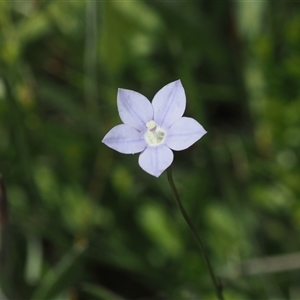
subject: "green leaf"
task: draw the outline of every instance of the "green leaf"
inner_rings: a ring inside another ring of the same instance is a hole
[[[59,294],[65,290],[70,284],[78,273],[73,271],[80,265],[80,260],[82,256],[86,249],[86,245],[82,244],[75,244],[65,256],[58,262],[56,266],[45,275],[40,284],[35,291],[32,296],[31,300],[42,300],[52,299]]]
[[[101,286],[88,283],[84,283],[83,286],[83,290],[88,294],[94,298],[96,299],[103,300],[110,300],[108,299],[115,300],[123,300],[124,298],[116,294]]]

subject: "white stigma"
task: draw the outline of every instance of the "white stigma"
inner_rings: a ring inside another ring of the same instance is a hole
[[[157,146],[163,143],[165,138],[165,131],[161,128],[157,126],[154,120],[152,120],[148,122],[147,121],[146,126],[148,129],[145,134],[144,137],[147,143],[151,146]]]
[[[156,124],[154,120],[152,120],[148,122],[147,121],[146,125],[149,131],[150,129],[150,131],[156,128]]]

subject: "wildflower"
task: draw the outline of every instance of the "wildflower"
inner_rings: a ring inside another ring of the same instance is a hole
[[[154,97],[152,103],[144,96],[137,92],[125,89],[118,89],[117,104],[120,117],[124,124],[118,125],[111,129],[105,136],[102,141],[109,147],[121,153],[128,154],[141,153],[139,157],[139,164],[142,169],[155,177],[159,177],[163,171],[171,165],[174,156],[172,150],[178,151],[183,150],[189,147],[202,137],[206,132],[204,128],[194,119],[182,116],[185,110],[186,104],[186,98],[184,90],[180,80],[177,80],[168,84],[158,91]]]

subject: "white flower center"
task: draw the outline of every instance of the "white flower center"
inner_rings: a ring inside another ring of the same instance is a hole
[[[165,138],[165,131],[161,128],[156,125],[155,121],[152,120],[148,122],[147,121],[146,125],[148,129],[145,134],[144,137],[147,143],[151,146],[157,146],[163,143]]]

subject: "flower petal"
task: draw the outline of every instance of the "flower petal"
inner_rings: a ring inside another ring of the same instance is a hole
[[[128,154],[132,154],[140,152],[145,149],[147,145],[141,133],[133,127],[128,125],[122,124],[123,125],[118,125],[112,128],[105,136],[102,141],[105,144],[109,147],[121,153]]]
[[[186,104],[186,99],[185,92],[180,80],[178,80],[168,84],[158,91],[154,97],[152,103],[153,108],[154,112],[154,120],[158,126],[162,127],[166,129],[171,126],[174,122],[182,116],[185,110]]]
[[[192,118],[183,117],[179,119],[169,128],[166,139],[165,144],[172,149],[177,151],[185,149],[189,147],[202,137],[207,132],[197,121]]]
[[[156,177],[159,177],[163,171],[171,165],[174,156],[172,151],[167,147],[167,146],[163,145],[162,146],[154,147],[150,147],[146,148],[140,155],[139,158],[139,164],[142,169],[148,173]]]
[[[130,125],[139,130],[143,132],[146,128],[146,123],[153,119],[153,110],[152,106],[150,102],[146,97],[139,93],[131,90],[123,89],[118,89],[117,104],[120,117],[124,124]]]

